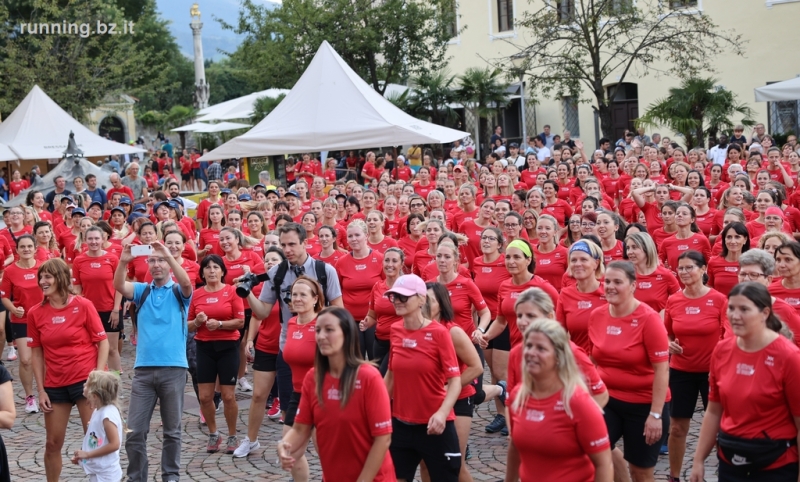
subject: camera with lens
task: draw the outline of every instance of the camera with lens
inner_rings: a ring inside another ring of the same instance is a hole
[[[243,275],[240,279],[236,286],[236,294],[241,298],[246,298],[250,293],[254,287],[269,279],[269,277],[266,273],[260,274],[256,274],[251,272]]]

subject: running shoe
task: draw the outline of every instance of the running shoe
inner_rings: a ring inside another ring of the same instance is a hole
[[[501,429],[500,434],[503,436],[508,436],[509,434],[509,430],[507,425]]]
[[[248,456],[252,452],[260,448],[260,443],[257,439],[255,442],[250,442],[249,437],[244,437],[241,441],[238,448],[233,452],[234,457],[238,458],[242,458]]]
[[[238,386],[240,390],[245,391],[252,391],[253,389],[252,385],[249,382],[245,377],[243,377],[238,380]]]
[[[34,395],[29,395],[31,396],[26,397],[26,402],[25,413],[39,413],[38,402]]]
[[[275,420],[281,417],[280,403],[279,398],[276,397],[267,412],[268,419]]]
[[[219,451],[222,443],[221,438],[219,434],[210,434],[208,443],[207,448],[207,453],[215,453]]]
[[[17,352],[14,346],[10,346],[9,349],[7,356],[7,360],[9,361],[13,361],[17,360],[18,357]]]
[[[499,381],[498,380],[497,385],[501,387],[502,391],[498,398],[503,405],[505,405],[506,398],[508,394],[507,389],[507,382],[505,381]]]
[[[234,454],[235,450],[237,449],[238,441],[236,436],[228,436],[227,438],[226,445],[226,449],[225,453],[228,454]]]
[[[200,424],[202,425],[206,425],[206,420],[204,416],[201,411],[200,416]]]
[[[506,421],[504,415],[497,414],[491,423],[485,427],[485,433],[496,433],[502,430],[506,425]]]

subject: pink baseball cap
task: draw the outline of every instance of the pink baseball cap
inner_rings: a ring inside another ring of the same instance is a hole
[[[427,289],[424,281],[419,276],[412,274],[400,276],[390,289],[386,291],[386,294],[394,293],[403,296],[409,296],[418,295],[427,296]]]
[[[774,215],[774,216],[778,216],[782,219],[786,219],[784,213],[779,207],[775,206],[770,206],[765,212],[765,216]]]

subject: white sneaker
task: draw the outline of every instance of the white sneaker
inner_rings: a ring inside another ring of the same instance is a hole
[[[253,387],[245,377],[243,377],[238,380],[238,385],[240,390],[245,391],[252,391]]]
[[[248,456],[251,452],[260,448],[260,443],[257,439],[255,442],[250,442],[249,437],[244,437],[235,451],[234,450],[233,456],[238,458],[242,458]]]
[[[9,361],[13,361],[17,360],[18,357],[16,349],[12,346],[10,346],[9,349],[7,356],[7,360]]]
[[[35,396],[31,395],[31,396],[26,397],[26,401],[25,412],[28,413],[39,413],[38,402]]]

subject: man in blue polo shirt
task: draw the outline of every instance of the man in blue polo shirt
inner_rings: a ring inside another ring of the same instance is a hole
[[[186,383],[188,365],[185,348],[187,337],[187,314],[193,291],[192,282],[184,269],[170,254],[163,244],[155,243],[147,260],[149,271],[153,279],[152,283],[132,283],[125,280],[128,265],[134,258],[129,244],[123,251],[114,278],[115,289],[128,299],[132,299],[137,306],[138,341],[127,421],[128,432],[125,444],[129,462],[127,473],[129,482],[144,482],[148,480],[148,466],[146,442],[154,407],[159,402],[163,428],[163,438],[161,459],[162,478],[165,482],[178,481],[180,477],[181,435],[181,417],[183,409],[183,394]],[[177,284],[172,280],[171,273],[176,278]],[[145,290],[148,296],[142,300]]]

